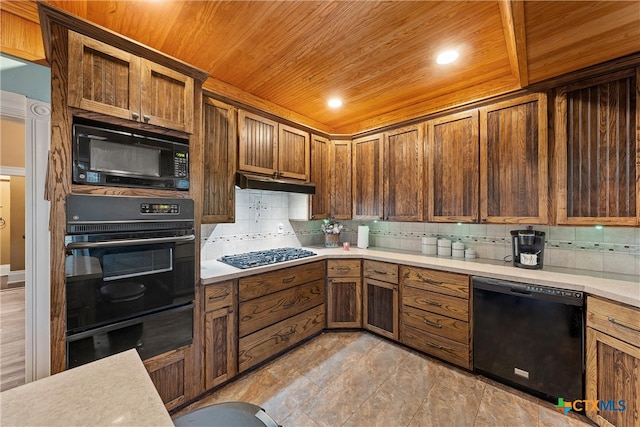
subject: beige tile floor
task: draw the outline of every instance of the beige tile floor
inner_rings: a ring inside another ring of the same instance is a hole
[[[366,332],[326,332],[283,356],[240,378],[175,414],[177,416],[194,409],[223,401],[244,401],[259,405],[282,426],[510,426],[586,426],[591,424],[585,417],[571,413],[567,416],[554,411],[552,403],[546,402],[498,383],[451,366]]]

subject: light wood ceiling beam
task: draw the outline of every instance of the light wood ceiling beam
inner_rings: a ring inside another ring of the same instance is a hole
[[[518,80],[521,87],[526,87],[529,82],[527,59],[526,38],[524,10],[524,1],[520,0],[500,0],[499,5],[501,16],[503,29],[510,66],[512,73]]]

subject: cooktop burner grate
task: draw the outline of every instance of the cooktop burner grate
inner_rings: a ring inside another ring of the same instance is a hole
[[[239,254],[223,256],[217,260],[238,268],[243,269],[271,264],[293,260],[317,255],[314,252],[299,248],[280,248],[261,251],[256,251]]]

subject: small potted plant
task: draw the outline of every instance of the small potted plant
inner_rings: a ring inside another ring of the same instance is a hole
[[[324,236],[324,241],[325,247],[332,248],[338,247],[339,245],[340,232],[343,230],[344,226],[339,224],[338,222],[325,220],[326,221],[321,224],[321,228]]]

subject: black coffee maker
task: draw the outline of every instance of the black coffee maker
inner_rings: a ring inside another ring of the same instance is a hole
[[[515,230],[511,231],[512,243],[512,255],[513,265],[517,267],[529,269],[542,269],[543,265],[545,238],[545,233],[540,231],[533,230],[531,226],[524,230]]]

